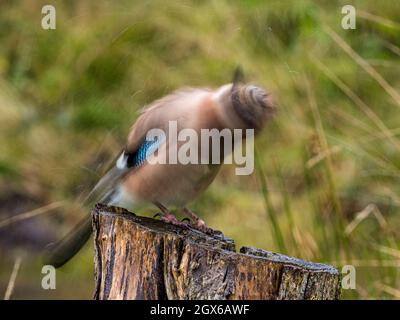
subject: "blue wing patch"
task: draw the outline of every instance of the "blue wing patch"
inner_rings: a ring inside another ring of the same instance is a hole
[[[157,137],[156,137],[152,140],[146,140],[143,142],[135,153],[129,155],[127,161],[127,166],[130,167],[139,167],[144,164],[145,161],[162,145],[165,140]]]
[[[133,155],[131,165],[134,167],[140,167],[160,146],[163,142],[162,140],[156,138],[153,140],[147,140],[143,141],[143,142],[139,148]],[[128,164],[129,166],[129,162],[128,160]]]
[[[142,166],[149,157],[163,144],[166,139],[166,136],[156,136],[152,139],[147,139],[143,141],[143,142],[135,152],[129,153],[125,150],[116,161],[116,168],[120,170],[124,170],[129,169],[134,167],[138,167]]]

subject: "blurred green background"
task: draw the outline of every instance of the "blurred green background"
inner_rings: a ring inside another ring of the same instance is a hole
[[[225,166],[211,187],[192,206],[210,225],[236,240],[238,246],[248,245],[342,267],[348,264],[356,266],[356,290],[343,290],[342,298],[400,298],[400,215],[400,63],[400,1],[176,1],[59,1],[15,0],[0,2],[0,221],[50,204],[53,210],[38,212],[37,216],[0,227],[0,298],[5,291],[16,259],[22,258],[12,298],[80,299],[92,297],[94,287],[92,242],[70,263],[57,272],[57,290],[44,290],[40,287],[42,276],[39,256],[42,246],[67,232],[89,209],[80,208],[79,203],[124,144],[127,133],[141,107],[179,87],[186,86],[217,87],[230,81],[235,67],[241,64],[249,81],[263,85],[275,94],[280,113],[257,140],[257,171],[251,176],[235,176],[233,166]],[[57,30],[43,30],[41,9],[44,4],[53,4],[57,11]],[[343,30],[341,7],[352,3],[357,10],[357,29]]]

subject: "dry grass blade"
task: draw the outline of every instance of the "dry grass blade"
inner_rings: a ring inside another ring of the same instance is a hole
[[[367,62],[368,63],[372,66],[377,67],[394,68],[399,68],[400,66],[397,61],[389,61],[382,59],[368,59]]]
[[[357,128],[366,132],[367,133],[358,137],[358,141],[365,143],[374,141],[378,140],[382,140],[384,143],[388,137],[386,132],[386,134],[380,131],[375,132],[374,128],[369,125],[366,125],[365,122],[360,121],[357,117],[350,114],[340,109],[335,109],[331,111],[337,116],[341,118],[353,126]],[[397,137],[400,133],[400,128],[399,127],[390,129],[390,137]]]
[[[383,253],[388,254],[396,258],[400,258],[400,250],[399,250],[389,247],[381,245],[377,245],[378,250]]]
[[[325,32],[360,66],[374,79],[378,82],[381,86],[393,99],[400,108],[400,94],[382,77],[380,73],[376,71],[373,67],[347,44],[339,35],[328,26],[325,25],[324,28]]]
[[[397,289],[381,283],[380,282],[377,286],[377,288],[391,295],[397,299],[400,299],[400,290]]]
[[[4,298],[4,300],[9,300],[14,290],[16,278],[18,274],[22,260],[22,257],[18,256],[16,260],[14,264],[14,265],[9,281]]]
[[[311,109],[315,124],[316,131],[322,148],[322,151],[325,155],[324,159],[326,159],[327,168],[326,172],[327,174],[330,191],[332,196],[333,204],[337,213],[342,214],[341,206],[339,201],[336,195],[336,188],[335,183],[333,177],[333,166],[330,151],[329,153],[330,148],[326,137],[325,132],[315,96],[310,84],[309,80],[305,77],[306,90],[309,104]]]
[[[387,27],[400,30],[400,24],[396,22],[386,18],[376,15],[370,13],[366,11],[361,10],[357,10],[357,16],[365,19],[366,20],[381,24]]]
[[[367,117],[371,119],[375,124],[396,148],[400,151],[400,144],[397,140],[393,135],[391,131],[369,106],[357,95],[326,66],[319,60],[315,57],[312,57],[311,61],[338,87],[365,113]]]
[[[376,133],[370,133],[360,137],[360,141],[365,142],[369,142],[377,140],[383,140],[387,138],[387,137],[382,134],[384,133],[378,132]],[[395,128],[391,129],[392,136],[396,136],[400,134],[400,128]]]
[[[286,247],[284,240],[283,234],[279,225],[278,221],[276,217],[276,212],[272,204],[269,193],[269,189],[267,183],[267,182],[259,156],[257,151],[255,151],[255,162],[261,187],[261,193],[264,199],[267,214],[270,220],[272,229],[276,243],[278,247],[281,252],[287,252]]]
[[[394,205],[399,206],[400,206],[400,198],[394,191],[387,187],[383,187],[383,195],[387,196]]]
[[[0,229],[8,225],[40,215],[52,210],[60,207],[64,205],[65,201],[61,201],[57,202],[54,202],[42,207],[14,216],[11,217],[7,219],[0,221]]]
[[[364,259],[366,260],[358,259],[353,259],[349,260],[343,260],[323,261],[322,263],[337,265],[342,265],[340,266],[352,264],[354,267],[371,268],[399,268],[400,266],[400,260],[392,260],[370,259]]]
[[[329,152],[330,149],[325,132],[314,91],[312,89],[309,79],[305,76],[306,95],[307,93],[308,102],[311,110],[316,132],[321,146],[321,151],[325,154],[324,161],[324,169],[327,180],[327,183],[329,195],[329,199],[332,204],[333,211],[336,215],[333,221],[334,225],[335,240],[337,248],[343,248],[346,259],[350,256],[347,240],[343,235],[344,225],[343,226],[344,217],[340,201],[338,197],[336,182],[334,178],[334,169],[331,155]],[[334,254],[339,255],[339,249]]]
[[[400,56],[400,47],[397,46],[388,41],[384,40],[383,41],[383,45],[391,51],[399,56]]]
[[[380,167],[381,171],[385,171],[386,173],[390,173],[392,177],[400,178],[400,173],[397,167],[393,163],[389,162],[385,159],[383,159],[371,154],[358,145],[360,141],[357,141],[357,144],[353,143],[349,143],[337,137],[338,136],[329,135],[329,138],[341,145],[346,149],[359,157],[363,157],[367,159],[371,162]]]
[[[335,145],[337,146],[334,146],[328,150],[323,151],[307,161],[306,165],[307,169],[310,169],[322,161],[327,157],[337,153],[341,151],[343,147]]]
[[[345,232],[348,236],[351,232],[355,231],[354,230],[358,225],[372,214],[373,214],[378,221],[381,227],[386,227],[387,223],[383,216],[376,205],[374,204],[368,204],[363,210],[356,214],[355,218],[348,224],[345,230]]]
[[[367,133],[366,134],[360,135],[357,139],[361,144],[371,142],[377,140],[382,140],[382,142],[387,141],[387,135],[380,131],[376,131],[375,128],[358,119],[360,118],[355,116],[340,109],[335,109],[331,112],[339,118],[343,119],[345,121],[350,125],[355,128],[357,128]],[[395,137],[400,133],[400,128],[393,128],[395,129],[390,129],[391,135]]]

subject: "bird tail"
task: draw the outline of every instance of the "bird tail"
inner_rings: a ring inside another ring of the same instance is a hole
[[[50,244],[46,247],[43,257],[43,261],[45,265],[51,265],[57,268],[61,267],[71,259],[81,249],[91,236],[92,230],[92,224],[91,217],[88,215],[79,222],[72,231],[71,231],[60,240],[58,242]],[[127,170],[113,166],[100,180],[92,190],[84,202],[84,205],[88,205],[93,206],[97,201],[106,204],[114,204],[112,199],[115,199],[115,193],[118,193],[118,186],[122,178]]]
[[[92,231],[92,222],[90,216],[86,216],[83,220],[82,219],[76,227],[59,241],[57,243],[51,244],[47,247],[43,259],[44,265],[51,265],[57,268],[61,267],[73,257],[83,246],[87,242],[91,235]]]

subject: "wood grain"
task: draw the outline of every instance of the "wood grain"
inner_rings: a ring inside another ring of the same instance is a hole
[[[219,234],[210,236],[188,228],[183,228],[164,223],[158,220],[137,216],[123,209],[98,204],[93,211],[93,224],[95,232],[95,266],[96,280],[95,299],[169,299],[321,299],[340,299],[340,274],[333,266],[309,262],[255,248],[243,247],[236,253],[234,241]]]

